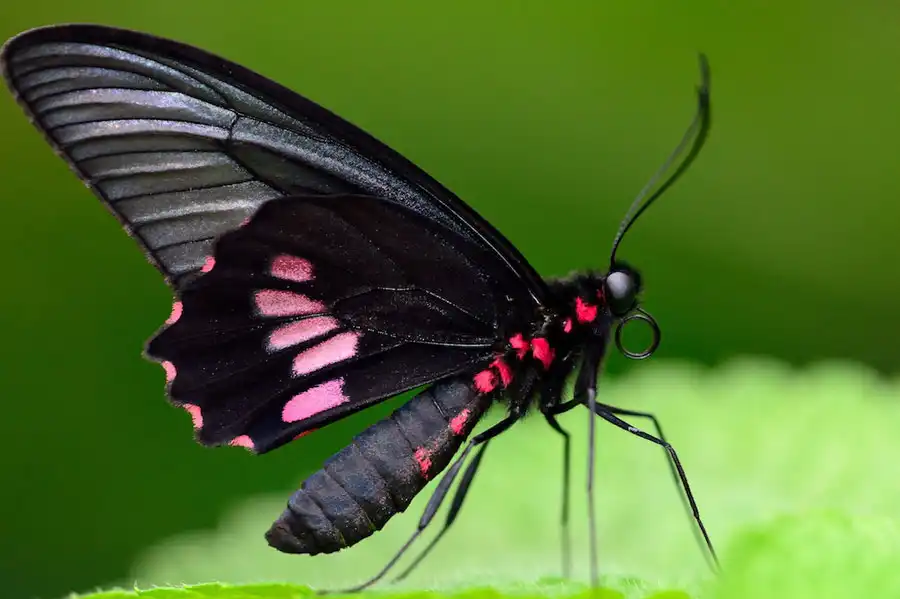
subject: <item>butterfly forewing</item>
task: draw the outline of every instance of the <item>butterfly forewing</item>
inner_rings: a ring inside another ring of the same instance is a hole
[[[215,238],[239,225],[266,201],[286,195],[362,193],[401,204],[476,244],[497,254],[519,287],[524,285],[535,300],[545,297],[545,285],[514,247],[472,210],[417,167],[359,129],[312,102],[245,68],[190,46],[131,31],[88,25],[70,25],[33,30],[16,37],[3,48],[2,63],[5,79],[28,114],[62,156],[119,218],[164,276],[176,288],[199,272],[212,254]]]

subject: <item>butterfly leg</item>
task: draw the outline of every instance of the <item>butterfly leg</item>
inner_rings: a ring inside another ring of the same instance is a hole
[[[648,414],[629,411],[594,402],[589,406],[595,414],[614,425],[632,434],[661,446],[666,450],[677,475],[680,487],[687,501],[693,518],[702,536],[711,557],[714,571],[719,571],[719,562],[710,538],[702,521],[699,510],[688,482],[686,474],[675,450],[668,442],[661,438],[649,434],[621,419],[615,414],[630,415],[638,417],[646,416],[653,417]]]
[[[364,582],[351,588],[333,591],[318,591],[319,595],[330,594],[347,594],[361,591],[371,586],[381,580],[399,560],[422,533],[435,516],[460,470],[466,458],[473,448],[486,442],[508,429],[521,417],[516,414],[512,414],[471,439],[462,452],[439,482],[437,487],[428,501],[415,531],[381,570],[376,575]]]
[[[620,408],[606,404],[598,403],[598,408],[603,409],[612,414],[622,416],[631,416],[649,419],[654,427],[655,435],[664,443],[663,447],[666,452],[667,463],[674,483],[678,490],[679,496],[689,517],[693,517],[691,505],[681,483],[678,471],[672,458],[665,446],[669,445],[665,437],[660,423],[658,419],[654,414],[647,412],[642,412]],[[697,540],[701,547],[708,549],[712,552],[709,554],[715,557],[715,553],[711,551],[711,547],[705,547],[706,543],[709,540],[698,535]],[[697,527],[691,527],[696,536],[700,532]]]
[[[580,402],[567,402],[573,405],[562,404],[544,412],[545,418],[550,426],[563,437],[563,479],[561,519],[563,564],[562,569],[563,577],[568,578],[571,573],[571,540],[569,526],[570,488],[570,458],[571,436],[557,421],[555,415],[567,411]]]
[[[599,587],[598,553],[596,529],[596,513],[594,493],[595,447],[595,418],[589,418],[588,435],[588,466],[587,483],[588,505],[590,563],[591,583],[593,588]],[[587,404],[590,410],[594,413],[596,406],[596,390],[597,386],[596,367],[592,367],[588,376],[586,388]]]
[[[461,507],[480,464],[483,455],[488,445],[487,441],[482,444],[472,460],[469,464],[464,472],[454,497],[444,525],[440,531],[432,540],[429,544],[409,566],[399,575],[392,582],[398,582],[406,578],[414,569],[430,552],[434,548],[456,519]]]

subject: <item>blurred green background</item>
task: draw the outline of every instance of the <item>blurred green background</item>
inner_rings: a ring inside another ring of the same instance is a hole
[[[44,0],[0,6],[0,38],[52,22],[94,22],[138,29],[190,43],[230,58],[285,84],[354,122],[407,156],[464,198],[516,243],[541,272],[551,277],[584,267],[602,267],[619,220],[634,195],[677,141],[693,112],[697,50],[707,52],[713,71],[714,128],[707,147],[687,177],[647,214],[622,246],[620,256],[642,269],[648,287],[645,305],[665,330],[659,356],[715,365],[734,355],[763,354],[796,364],[844,357],[892,374],[900,369],[896,228],[900,214],[900,72],[900,6],[880,1],[590,2],[357,2],[158,0],[150,2]],[[141,344],[169,314],[171,295],[115,221],[52,153],[7,94],[0,94],[0,198],[3,208],[4,293],[0,294],[4,448],[0,456],[0,586],[11,597],[51,597],[124,578],[138,551],[178,532],[213,527],[227,507],[248,494],[288,491],[375,413],[259,459],[237,450],[206,451],[193,443],[187,417],[163,401],[163,372],[140,358]],[[611,360],[613,375],[627,367],[622,360]]]

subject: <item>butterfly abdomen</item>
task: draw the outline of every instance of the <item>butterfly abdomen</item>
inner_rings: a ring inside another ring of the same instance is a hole
[[[291,497],[287,508],[266,534],[269,544],[282,552],[311,554],[330,553],[355,544],[383,527],[393,515],[404,510],[426,484],[445,468],[491,402],[486,396],[478,394],[465,379],[453,379],[432,386],[399,408],[388,417],[367,428],[349,445],[327,460],[322,469],[311,475]]]

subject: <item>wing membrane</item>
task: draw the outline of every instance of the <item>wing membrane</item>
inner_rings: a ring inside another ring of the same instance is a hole
[[[400,205],[365,196],[295,196],[268,201],[246,225],[221,237],[205,274],[182,290],[180,317],[149,343],[148,354],[166,366],[172,400],[202,417],[197,437],[206,444],[240,443],[266,452],[303,433],[404,391],[456,373],[469,371],[492,359],[499,322],[507,320],[516,306],[505,302],[507,284],[491,274],[504,271],[494,255]]]

